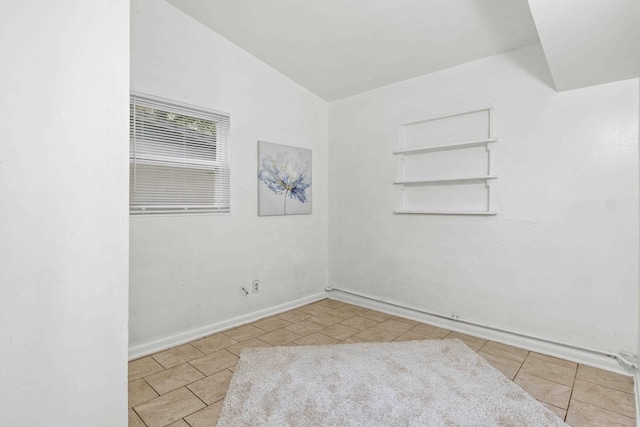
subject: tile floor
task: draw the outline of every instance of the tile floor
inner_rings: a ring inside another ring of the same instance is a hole
[[[572,426],[636,426],[632,378],[448,330],[329,299],[325,299],[276,316],[264,319],[136,360],[129,363],[129,426],[148,426],[197,427],[214,426],[242,348],[290,345],[312,345],[363,342],[458,338]]]

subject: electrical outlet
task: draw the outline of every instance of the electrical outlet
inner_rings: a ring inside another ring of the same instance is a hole
[[[241,297],[245,297],[249,296],[249,290],[246,288],[249,288],[245,285],[241,285],[239,289],[239,294]]]
[[[261,289],[260,282],[260,281],[261,280],[257,279],[252,282],[252,293],[259,293]]]

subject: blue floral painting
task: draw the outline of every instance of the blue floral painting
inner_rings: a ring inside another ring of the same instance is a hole
[[[311,187],[312,183],[311,166],[311,150],[259,141],[258,146],[258,171],[259,195],[258,212],[260,216],[307,214],[311,214]]]

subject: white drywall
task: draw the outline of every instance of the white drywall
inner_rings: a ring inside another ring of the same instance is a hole
[[[638,270],[638,79],[558,93],[554,91],[540,44],[536,44],[331,103],[329,109],[330,192],[329,255],[330,285],[418,308],[567,343],[614,351],[637,351]],[[398,197],[392,182],[396,176],[397,160],[391,153],[396,149],[399,124],[494,105],[495,134],[499,139],[494,149],[498,179],[495,184],[497,217],[392,215]]]
[[[132,4],[131,89],[137,91],[230,113],[231,127],[231,215],[212,214],[132,217],[130,239],[130,345],[136,347],[193,330],[316,294],[326,286],[328,225],[327,184],[327,103],[164,1],[134,0]],[[313,213],[309,215],[257,217],[257,140],[313,149]],[[262,287],[260,294],[245,298],[239,296],[239,285],[249,285],[253,279],[261,279]]]
[[[129,11],[127,0],[28,2],[12,0],[0,3],[0,51],[1,65],[0,96],[0,205],[2,209],[0,225],[0,285],[0,426],[127,426],[127,404],[128,192],[128,163]]]

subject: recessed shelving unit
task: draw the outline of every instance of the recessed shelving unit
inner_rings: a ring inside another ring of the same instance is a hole
[[[497,179],[497,176],[490,176],[461,177],[438,178],[428,179],[414,180],[394,181],[394,184],[405,185],[405,186],[414,185],[434,185],[446,183],[459,183],[469,181],[483,181],[493,179]]]
[[[489,143],[497,142],[497,139],[487,139],[483,140],[459,143],[440,145],[429,147],[417,149],[408,150],[400,151],[396,151],[392,154],[404,154],[408,155],[426,153],[436,151],[441,151],[445,150],[458,149],[481,146],[485,145]]]
[[[489,107],[404,124],[400,125],[399,146],[393,154],[399,156],[399,177],[392,183],[399,187],[399,207],[393,211],[397,214],[454,215],[472,215],[485,216],[498,214],[492,207],[491,182],[498,178],[492,171],[491,144],[499,142],[493,135],[493,109]]]

